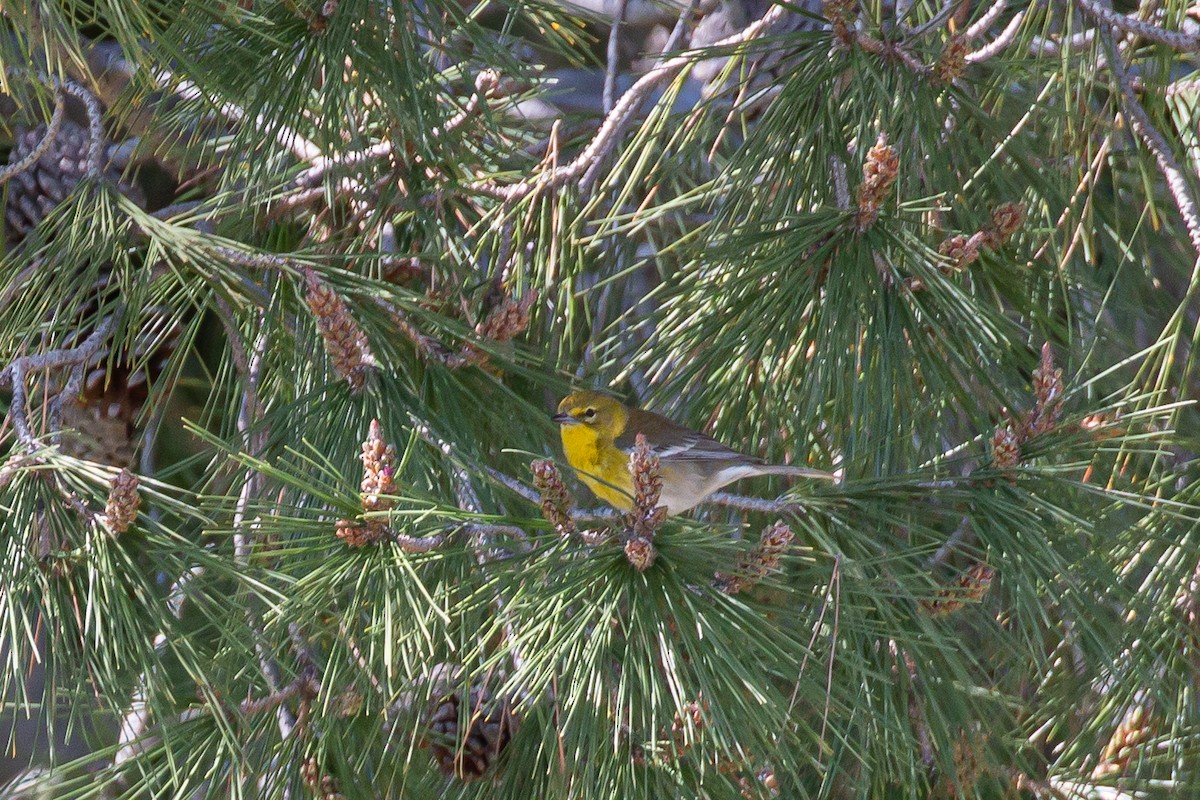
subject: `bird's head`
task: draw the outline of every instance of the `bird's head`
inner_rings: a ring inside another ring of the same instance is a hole
[[[579,425],[588,426],[598,432],[605,433],[615,436],[623,431],[627,416],[627,409],[617,400],[602,393],[590,391],[581,391],[569,395],[560,402],[557,414],[552,417],[554,421],[565,427]]]

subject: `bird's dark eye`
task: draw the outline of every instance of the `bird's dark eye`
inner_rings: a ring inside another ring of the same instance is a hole
[[[593,419],[596,415],[596,410],[593,408],[587,408],[584,412],[583,417],[586,419]]]

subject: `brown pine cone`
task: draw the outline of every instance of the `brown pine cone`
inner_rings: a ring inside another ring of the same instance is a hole
[[[4,210],[6,241],[12,246],[22,240],[68,196],[85,175],[90,144],[87,130],[70,121],[64,121],[55,139],[35,164],[14,176],[9,183],[7,203]],[[10,164],[19,162],[36,149],[46,135],[48,125],[40,124],[32,129],[19,130],[9,157]],[[120,191],[140,206],[145,206],[144,194],[138,187],[120,180],[121,172],[115,165],[107,163],[104,175],[119,187]]]
[[[96,360],[100,365],[88,372],[78,397],[66,399],[63,410],[63,427],[71,430],[64,434],[61,445],[62,452],[74,457],[120,467],[131,467],[140,441],[139,423],[150,394],[151,382],[159,380],[178,344],[180,328],[159,316],[149,320],[134,345],[132,353],[118,355],[107,373],[104,365],[109,363],[107,352],[101,351]],[[157,330],[170,325],[166,334],[158,339]]]
[[[505,698],[493,698],[491,691],[476,681],[469,687],[462,686],[461,669],[454,665],[442,664],[434,669],[433,688],[428,715],[428,735],[425,743],[429,748],[440,771],[447,776],[455,776],[465,781],[477,780],[486,774],[500,752],[509,742],[516,728],[516,721]]]

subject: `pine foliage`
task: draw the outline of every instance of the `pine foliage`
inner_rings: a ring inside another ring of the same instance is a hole
[[[0,384],[8,410],[1,438],[0,680],[10,712],[88,739],[93,752],[75,761],[53,752],[7,796],[103,797],[708,798],[1183,797],[1200,785],[1200,498],[1195,451],[1200,230],[1196,19],[1181,0],[1112,8],[1098,0],[1043,4],[902,2],[709,3],[333,0],[6,0],[0,11],[0,201]],[[833,484],[756,479],[680,518],[657,511],[657,459],[642,449],[630,460],[639,496],[624,516],[600,510],[563,464],[549,409],[571,387],[606,388],[769,460],[837,471]],[[604,102],[571,83],[620,78]],[[31,664],[45,671],[45,693],[28,690]]]

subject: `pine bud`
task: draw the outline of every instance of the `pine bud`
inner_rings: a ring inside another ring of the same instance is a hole
[[[394,446],[384,441],[381,426],[377,418],[370,422],[368,435],[362,446],[361,458],[364,469],[361,485],[363,509],[367,511],[380,511],[389,509],[394,506],[394,501],[385,495],[394,495],[396,491],[395,479],[395,468],[396,458]]]
[[[514,301],[511,297],[507,297],[477,326],[476,331],[481,337],[498,342],[507,342],[526,330],[530,321],[530,310],[536,298],[536,292],[531,292],[519,301]]]
[[[334,777],[325,773],[318,761],[316,756],[308,756],[301,765],[301,774],[302,782],[317,800],[345,800],[344,796],[340,793],[337,781]]]
[[[644,538],[631,538],[624,544],[624,552],[630,564],[639,572],[644,572],[652,566],[657,556],[657,551],[652,541]]]
[[[541,509],[543,517],[554,526],[555,530],[562,536],[568,536],[576,532],[577,526],[570,513],[572,499],[564,484],[555,464],[548,460],[535,460],[530,464],[534,479],[534,486],[541,495]]]
[[[969,49],[969,43],[966,36],[960,34],[952,37],[947,43],[945,48],[939,57],[934,69],[938,80],[944,83],[951,83],[959,78],[963,74],[966,64],[966,59]]]
[[[104,515],[105,523],[113,535],[124,533],[136,520],[141,501],[138,490],[139,482],[138,477],[126,469],[122,469],[112,480]]]
[[[1064,388],[1061,368],[1055,369],[1052,350],[1048,342],[1043,345],[1040,366],[1033,371],[1032,378],[1035,404],[1027,423],[1028,435],[1036,435],[1047,432],[1055,427],[1062,413]]]
[[[364,697],[361,691],[350,685],[334,698],[331,707],[338,718],[344,718],[356,716],[362,711],[364,704]]]
[[[311,790],[315,789],[319,784],[321,772],[320,766],[315,756],[310,756],[304,760],[301,766],[301,778],[305,786]]]
[[[970,237],[961,234],[957,234],[949,237],[940,244],[938,249],[940,254],[946,257],[949,263],[943,268],[943,272],[962,272],[965,268],[978,259],[980,249],[981,237],[977,234]]]
[[[652,541],[656,532],[666,519],[666,507],[658,505],[661,496],[662,482],[659,474],[660,460],[654,453],[645,436],[639,432],[636,436],[634,449],[630,457],[629,469],[633,480],[634,497],[633,508],[624,517],[626,532],[625,553],[630,562],[639,572],[643,572],[653,564],[657,553]]]
[[[992,250],[1004,244],[1020,227],[1024,219],[1024,206],[1019,203],[1004,203],[992,211],[990,223],[969,236],[961,234],[951,235],[941,242],[938,249],[940,254],[946,257],[948,263],[940,267],[946,274],[959,273],[978,259],[984,250]]]
[[[691,748],[693,742],[689,739],[704,728],[704,718],[703,713],[707,706],[702,697],[700,702],[693,701],[685,704],[681,710],[677,711],[674,717],[671,730],[672,746],[671,754],[676,760],[685,757]]]
[[[1003,427],[997,428],[992,439],[992,458],[995,468],[1001,470],[1010,470],[1016,467],[1020,461],[1020,441],[1016,433],[1011,426],[1007,424]]]
[[[345,303],[332,288],[321,282],[310,269],[305,273],[308,290],[306,301],[316,320],[319,332],[336,373],[350,385],[352,391],[356,393],[364,387],[367,371],[374,363],[367,338],[351,316]]]
[[[853,40],[854,35],[852,29],[858,15],[856,0],[826,0],[823,5],[822,12],[825,18],[829,20],[832,26],[834,37],[841,46],[848,47]]]
[[[955,585],[939,590],[935,598],[921,602],[921,609],[930,616],[945,616],[957,611],[965,605],[980,602],[987,592],[994,577],[994,570],[982,561],[973,565],[956,581]]]
[[[863,180],[858,189],[857,197],[858,209],[856,216],[856,224],[859,231],[864,231],[876,221],[880,206],[889,194],[898,175],[899,161],[898,156],[894,148],[887,144],[886,134],[880,133],[876,145],[869,150],[863,166]]]
[[[364,523],[356,521],[343,519],[338,521],[335,532],[337,538],[342,539],[348,546],[358,548],[373,544],[386,538],[386,527],[377,520],[370,520]]]
[[[996,207],[991,214],[991,226],[995,242],[990,246],[994,247],[1005,242],[1020,228],[1024,221],[1026,211],[1023,204],[1015,202],[1009,202]]]
[[[653,451],[644,435],[639,432],[636,436],[634,449],[630,458],[629,469],[633,478],[635,518],[633,524],[635,528],[640,528],[639,533],[644,531],[645,523],[657,507],[661,495],[662,483],[659,473],[660,469],[660,459]]]
[[[774,524],[764,529],[756,546],[741,559],[731,575],[717,574],[717,585],[726,593],[733,594],[750,589],[778,568],[781,557],[787,552],[795,535],[782,520],[777,520]]]
[[[481,338],[501,343],[509,341],[527,329],[530,321],[530,310],[537,294],[531,292],[518,302],[508,296],[476,326],[476,332]],[[447,355],[443,359],[448,366],[455,368],[471,365],[482,366],[487,362],[487,354],[473,343],[467,343],[458,352]]]
[[[1152,708],[1145,702],[1139,703],[1128,710],[1104,748],[1097,766],[1092,773],[1092,778],[1101,778],[1106,776],[1125,773],[1138,755],[1145,743],[1156,735],[1156,726]]]

